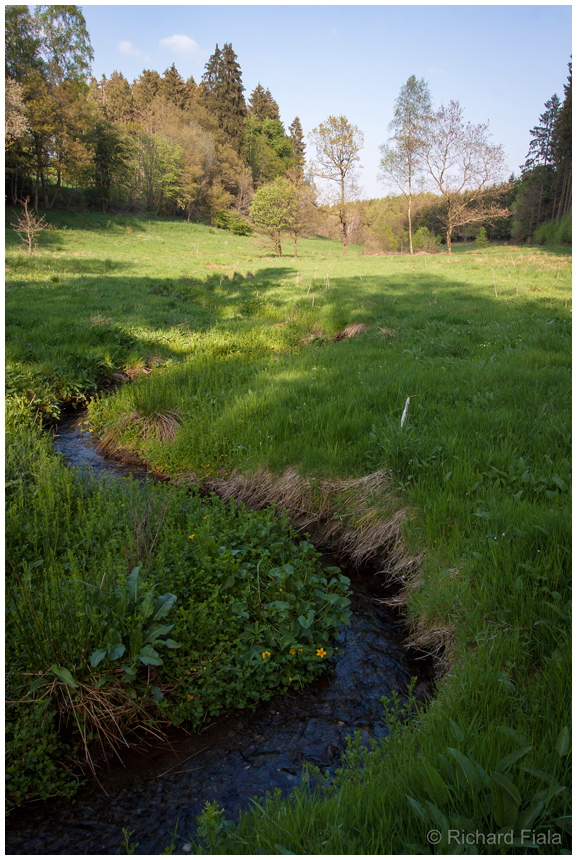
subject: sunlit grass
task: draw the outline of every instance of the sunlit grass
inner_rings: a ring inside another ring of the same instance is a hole
[[[295,853],[397,853],[424,839],[425,827],[405,801],[422,783],[421,758],[438,767],[437,754],[455,746],[490,770],[513,749],[496,727],[503,725],[523,733],[531,750],[521,764],[541,769],[567,785],[567,758],[556,751],[557,738],[569,722],[570,474],[571,257],[562,252],[515,246],[456,247],[454,255],[365,257],[352,246],[345,261],[339,243],[312,239],[299,242],[299,257],[263,258],[251,239],[178,222],[115,217],[59,215],[30,260],[9,237],[7,252],[7,379],[9,390],[51,412],[65,393],[79,400],[113,370],[150,369],[110,398],[92,401],[89,415],[94,431],[138,451],[163,472],[211,479],[234,472],[282,474],[289,467],[303,477],[356,478],[383,469],[390,478],[390,491],[409,512],[404,535],[407,551],[424,558],[418,581],[408,594],[408,618],[417,631],[435,631],[445,639],[447,661],[436,699],[401,742],[371,758],[364,778],[354,772],[324,798],[301,797],[243,822],[238,841],[220,849],[243,854],[246,846],[274,851],[276,843]],[[544,803],[540,824],[553,827],[565,804],[561,792]],[[456,813],[481,815],[463,784],[454,793]],[[177,416],[170,433],[150,432],[151,421],[157,416]],[[366,329],[354,338],[332,340],[348,326],[363,323]],[[539,789],[534,776],[522,799],[527,808]],[[516,764],[510,775],[518,787],[528,775]],[[463,729],[464,741],[456,740],[449,718]],[[401,428],[401,415],[410,395],[408,418]]]

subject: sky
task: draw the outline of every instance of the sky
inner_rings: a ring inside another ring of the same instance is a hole
[[[399,91],[411,74],[428,82],[434,108],[453,100],[460,101],[466,119],[476,124],[488,122],[493,144],[503,144],[508,172],[518,174],[528,152],[531,129],[538,124],[545,102],[556,92],[562,101],[572,49],[572,5],[262,5],[180,4],[162,6],[151,4],[102,5],[81,4],[94,52],[92,72],[98,79],[117,70],[131,82],[146,68],[163,73],[173,62],[184,79],[192,75],[198,84],[215,46],[230,42],[238,58],[247,100],[258,82],[269,89],[278,106],[286,129],[298,115],[305,135],[329,116],[344,116],[364,133],[360,178],[364,198],[381,197],[393,192],[377,179],[381,146],[390,135],[388,128]],[[307,146],[307,158],[315,156],[311,145]]]

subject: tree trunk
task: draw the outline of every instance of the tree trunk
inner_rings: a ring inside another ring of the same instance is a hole
[[[298,257],[297,248],[297,236],[296,232],[294,233],[293,233],[294,253],[294,257],[296,258]]]
[[[408,214],[409,236],[409,242],[410,254],[413,255],[412,230],[411,208],[412,200],[411,195],[409,192],[408,201]]]
[[[451,235],[452,237],[452,227],[448,227],[447,229],[446,238],[447,250],[448,254],[451,254],[452,252]]]

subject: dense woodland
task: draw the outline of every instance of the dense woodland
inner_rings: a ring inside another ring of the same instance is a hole
[[[173,63],[163,74],[146,69],[131,83],[117,70],[99,80],[89,74],[93,54],[83,14],[78,6],[12,6],[6,7],[5,93],[6,203],[11,206],[28,197],[35,208],[92,208],[195,219],[246,233],[252,230],[251,203],[256,192],[276,182],[277,197],[267,195],[272,206],[280,193],[290,194],[293,214],[282,227],[295,235],[305,232],[340,238],[363,245],[368,253],[408,251],[430,250],[447,239],[446,200],[433,185],[417,188],[410,198],[411,237],[406,194],[395,194],[376,200],[349,200],[345,222],[336,202],[324,199],[315,183],[318,177],[297,116],[286,129],[272,93],[260,82],[247,99],[239,63],[231,44],[216,47],[199,82],[183,78]],[[562,100],[553,94],[530,136],[528,155],[519,177],[488,186],[473,198],[466,186],[460,194],[461,203],[479,215],[449,228],[449,241],[473,240],[483,227],[489,239],[519,242],[570,238],[570,232],[554,230],[571,211],[571,65]],[[482,221],[483,211],[494,215]]]

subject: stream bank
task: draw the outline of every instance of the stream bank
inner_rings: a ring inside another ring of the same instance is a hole
[[[278,696],[252,710],[224,713],[192,736],[179,729],[169,732],[165,742],[142,743],[122,753],[122,761],[111,760],[108,768],[99,770],[100,788],[95,782],[81,791],[73,803],[57,800],[30,804],[11,815],[7,825],[6,846],[8,853],[47,854],[122,854],[123,828],[133,831],[132,841],[138,844],[137,853],[160,854],[176,834],[175,853],[183,853],[196,829],[196,818],[207,801],[216,800],[232,820],[249,805],[251,797],[260,797],[275,787],[286,793],[300,783],[302,765],[307,760],[326,772],[339,766],[347,737],[358,731],[362,743],[387,736],[381,699],[395,691],[402,697],[412,676],[418,677],[416,696],[424,700],[432,693],[432,668],[428,661],[411,659],[403,644],[406,634],[401,621],[383,608],[378,580],[370,572],[346,571],[351,578],[351,623],[339,636],[339,658],[334,661],[334,673],[323,676],[302,692]],[[89,433],[81,428],[78,416],[60,426],[54,445],[74,466],[86,466],[119,478],[135,472],[134,467],[119,466],[94,450]],[[144,478],[147,470],[143,466],[139,475]]]

